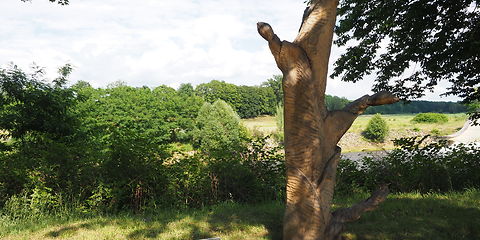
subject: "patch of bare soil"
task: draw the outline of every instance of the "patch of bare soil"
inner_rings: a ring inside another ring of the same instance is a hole
[[[429,134],[426,132],[409,130],[408,128],[403,131],[396,131],[390,132],[386,139],[383,143],[376,143],[369,141],[363,137],[360,133],[347,132],[342,138],[339,143],[339,146],[342,148],[343,152],[349,152],[368,151],[375,150],[390,149],[394,148],[393,140],[396,139],[408,137],[424,136]],[[434,138],[428,138],[425,143],[432,142]]]

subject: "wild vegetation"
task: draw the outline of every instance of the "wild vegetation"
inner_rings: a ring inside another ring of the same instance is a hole
[[[376,142],[384,142],[389,132],[389,128],[386,121],[382,118],[380,114],[375,114],[369,121],[366,128],[365,129],[362,133],[364,137],[371,141]]]
[[[399,192],[419,192],[423,193],[432,192],[439,192],[460,191],[472,188],[479,188],[480,178],[480,164],[478,157],[480,153],[480,149],[474,145],[459,145],[446,148],[446,142],[424,144],[426,137],[411,137],[396,140],[395,143],[398,147],[383,157],[365,157],[360,162],[347,159],[343,159],[339,165],[337,187],[339,191],[347,194],[360,189],[367,190],[373,189],[380,184],[384,183],[388,183],[392,191]]]
[[[184,84],[177,90],[164,86],[153,88],[134,88],[117,81],[106,88],[94,88],[85,82],[79,82],[70,87],[65,86],[70,69],[68,65],[61,69],[59,77],[50,84],[44,81],[41,70],[30,75],[15,67],[1,70],[2,106],[0,113],[4,139],[0,155],[1,238],[14,239],[30,236],[37,238],[95,238],[99,236],[114,238],[140,239],[155,237],[161,239],[191,239],[220,236],[230,240],[252,236],[256,239],[278,239],[281,235],[281,217],[285,195],[284,156],[276,142],[262,133],[266,129],[258,128],[262,135],[248,129],[249,120],[241,120],[248,128],[243,127],[238,116],[230,105],[219,99],[212,104],[197,96],[193,87]],[[414,175],[408,175],[410,169],[427,156],[425,151],[414,158],[399,165],[395,159],[409,159],[395,153],[379,162],[366,159],[365,163],[373,169],[381,169],[375,177],[366,179],[367,170],[344,159],[339,170],[337,207],[351,203],[352,199],[342,193],[357,192],[356,198],[360,198],[380,180],[396,183],[394,190],[401,196],[404,191],[431,191],[446,192],[476,187],[475,152],[471,155],[464,149],[438,159],[428,158],[430,165],[418,167]],[[436,168],[439,174],[447,172],[452,180],[461,175],[464,180],[441,182],[419,177]],[[410,124],[411,116],[401,118],[386,116],[387,123],[396,128],[404,128],[404,124]],[[347,236],[362,236],[367,233],[360,230],[365,222],[347,231]],[[275,133],[278,124],[273,117],[262,117],[264,123]],[[465,115],[451,115],[448,124],[460,123],[466,119]],[[395,174],[385,175],[389,170],[406,177],[401,182]],[[395,228],[379,234],[394,236]],[[278,120],[282,119],[282,107],[277,107]],[[359,121],[365,126],[368,119],[360,117]],[[259,220],[255,223],[249,222],[253,215]],[[350,131],[362,131],[363,127],[355,127]],[[467,229],[467,237],[477,233]],[[186,210],[198,207],[202,210]],[[173,207],[179,210],[164,210]]]
[[[60,76],[51,84],[43,81],[42,70],[30,75],[15,67],[0,71],[0,87],[3,93],[2,98],[0,128],[4,130],[4,138],[10,140],[1,142],[0,163],[0,205],[15,206],[30,206],[14,214],[31,214],[39,205],[41,210],[50,210],[67,203],[79,202],[85,211],[116,212],[125,210],[136,211],[151,207],[198,207],[228,200],[247,202],[281,198],[278,180],[283,178],[266,178],[272,174],[282,174],[281,157],[274,148],[266,148],[266,139],[248,138],[235,112],[225,102],[205,103],[201,97],[163,86],[152,89],[146,87],[138,88],[129,87],[120,82],[112,84],[107,88],[94,89],[85,81],[66,88],[66,78],[71,68],[67,66],[60,71]]]
[[[465,194],[445,194],[468,202],[468,206],[478,206],[472,199],[478,196],[477,149],[463,146],[447,150],[440,144],[422,146],[413,139],[397,140],[401,147],[379,161],[364,160],[358,164],[346,161],[347,167],[339,165],[341,149],[336,145],[354,121],[367,107],[388,104],[423,96],[426,90],[432,90],[442,79],[452,83],[444,94],[460,96],[463,102],[475,105],[479,99],[478,82],[479,16],[478,1],[406,1],[386,4],[382,1],[364,1],[308,0],[297,38],[291,42],[280,40],[268,23],[258,23],[258,32],[267,41],[278,67],[284,73],[282,98],[277,84],[268,83],[260,87],[233,86],[217,80],[196,88],[184,84],[179,91],[163,86],[155,88],[133,88],[117,83],[105,89],[94,89],[82,82],[71,88],[66,86],[66,78],[71,70],[68,65],[59,70],[60,76],[50,84],[42,82],[41,69],[30,76],[15,68],[1,71],[2,135],[0,158],[2,205],[1,222],[8,230],[9,224],[56,216],[62,212],[96,214],[130,212],[143,213],[173,206],[179,208],[209,206],[226,201],[255,203],[286,198],[283,239],[339,239],[346,223],[358,219],[362,213],[372,210],[387,199],[389,183],[394,191],[442,192],[463,189]],[[375,74],[374,95],[366,95],[352,102],[341,101],[327,107],[325,91],[332,42],[334,31],[337,35],[335,44],[348,47],[346,53],[337,60],[333,75],[355,83],[366,75]],[[285,166],[282,153],[265,138],[255,138],[246,134],[234,110],[242,117],[254,117],[264,114],[272,114],[279,99],[283,99],[285,127]],[[396,230],[392,238],[478,238],[478,224],[464,223],[453,230],[435,224],[439,221],[431,208],[434,204],[428,201],[428,216],[423,222],[434,221],[435,230],[432,235],[428,229],[410,236],[404,229]],[[338,208],[333,203],[335,183],[351,192],[360,191],[381,184],[371,197],[351,207]],[[110,225],[109,223],[85,223],[43,233],[39,237],[68,237],[79,229]],[[170,225],[162,223],[129,232],[126,238],[155,238],[164,233],[155,229]],[[207,227],[189,223],[194,227],[177,226],[188,233],[169,237],[211,237]],[[461,213],[463,217],[475,218],[475,212],[460,205],[448,214]],[[389,216],[378,216],[382,223],[390,216],[402,220],[404,206]],[[49,0],[62,5],[69,5],[69,0]],[[440,237],[437,229],[444,229],[450,233]],[[213,233],[222,235],[223,231],[214,225]],[[471,117],[479,117],[478,111],[470,109]],[[379,233],[378,238],[391,238],[385,233]],[[422,203],[416,201],[414,210],[418,211]],[[436,195],[432,194],[436,204],[441,202]],[[431,133],[440,134],[440,130],[432,128]],[[286,171],[287,188],[283,184]],[[360,238],[372,237],[359,233]],[[407,222],[419,222],[417,217]],[[345,238],[357,238],[346,233]],[[406,175],[404,183],[398,179]]]
[[[443,136],[455,133],[463,126],[468,117],[465,113],[458,114],[445,114],[448,118],[447,123],[418,123],[411,120],[417,115],[409,114],[402,114],[382,115],[387,124],[390,133],[383,143],[372,142],[363,137],[362,133],[367,127],[368,123],[374,115],[362,115],[357,118],[345,135],[341,140],[339,144],[343,152],[351,152],[370,151],[388,149],[394,149],[393,140],[401,138],[416,136],[435,135]],[[256,132],[256,134],[264,136],[270,134],[277,134],[276,118],[268,116],[261,116],[261,117],[250,119],[242,119],[242,123],[251,131]]]
[[[413,122],[422,123],[443,123],[448,122],[448,118],[446,115],[438,113],[418,113],[412,120]]]
[[[200,209],[166,209],[134,215],[125,213],[117,215],[60,214],[55,216],[48,216],[38,219],[25,219],[13,220],[4,218],[0,219],[0,238],[7,240],[34,239],[82,239],[86,240],[107,239],[149,239],[172,240],[196,240],[204,238],[217,237],[228,240],[255,239],[281,239],[281,234],[284,204],[280,202],[272,202],[256,204],[243,204],[228,202]],[[358,221],[347,225],[346,231],[343,235],[344,239],[350,240],[361,239],[377,239],[394,240],[399,238],[416,240],[431,239],[447,240],[456,239],[480,239],[480,191],[473,189],[460,192],[451,192],[446,194],[434,193],[392,193],[378,210],[366,214]],[[355,191],[346,196],[336,196],[333,203],[335,208],[346,207],[367,197],[366,193]],[[396,221],[389,221],[392,217]]]

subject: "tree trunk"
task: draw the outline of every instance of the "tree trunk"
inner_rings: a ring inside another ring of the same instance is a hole
[[[384,185],[368,199],[348,209],[340,209],[333,213],[330,210],[334,190],[336,170],[340,157],[341,149],[336,145],[356,118],[360,114],[369,106],[394,103],[399,99],[386,92],[377,93],[372,96],[366,95],[338,111],[328,111],[325,104],[325,92],[329,59],[337,10],[338,0],[313,0],[305,10],[298,36],[293,42],[281,41],[267,23],[258,23],[257,27],[260,34],[268,43],[277,65],[283,74],[284,104],[285,143],[287,178],[287,195],[283,234],[283,240],[315,240],[338,239],[345,223],[359,218],[361,213],[374,209],[380,202],[384,201],[389,189]]]

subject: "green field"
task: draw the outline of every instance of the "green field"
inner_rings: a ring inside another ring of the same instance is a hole
[[[86,217],[64,214],[59,217],[46,217],[38,219],[17,221],[4,218],[0,220],[0,238],[5,240],[34,239],[82,239],[86,240],[115,239],[163,239],[194,240],[212,237],[219,237],[223,240],[266,239],[281,239],[282,217],[284,207],[282,203],[275,202],[253,205],[227,203],[198,210],[186,210],[180,211],[170,210],[158,211],[154,213],[134,215],[96,216]],[[446,239],[480,239],[480,190],[468,190],[462,193],[436,194],[421,194],[417,193],[401,194],[391,194],[387,200],[375,211],[367,213],[358,221],[348,225],[344,235],[345,239],[434,239],[439,240]],[[346,207],[367,197],[367,194],[358,193],[346,198],[336,198],[334,202],[334,208]]]
[[[449,120],[445,123],[417,123],[410,121],[414,118],[415,114],[401,114],[397,115],[381,115],[386,120],[390,130],[390,134],[387,136],[387,140],[383,143],[372,143],[368,141],[361,136],[362,131],[366,128],[368,122],[373,115],[363,115],[359,116],[342,139],[339,144],[342,148],[344,152],[351,152],[371,150],[391,149],[394,147],[392,140],[403,137],[430,135],[437,135],[442,136],[454,133],[462,128],[468,116],[465,114],[446,114]],[[271,116],[263,116],[252,119],[245,119],[241,121],[246,127],[252,131],[261,132],[268,134],[276,131],[276,126],[275,117]]]

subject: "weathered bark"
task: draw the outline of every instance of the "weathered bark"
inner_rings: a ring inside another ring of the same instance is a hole
[[[372,209],[385,199],[388,190],[384,187],[370,198],[357,206],[332,213],[330,209],[334,190],[336,170],[340,157],[341,149],[337,146],[338,142],[351,125],[357,116],[362,113],[369,106],[395,103],[399,99],[386,92],[381,92],[371,96],[367,95],[353,102],[340,111],[328,111],[325,104],[325,91],[327,79],[328,63],[332,41],[338,0],[318,0],[312,2],[305,11],[301,26],[297,37],[293,42],[281,41],[268,23],[257,23],[258,32],[268,43],[277,65],[283,74],[286,166],[287,170],[287,196],[283,235],[284,240],[301,240],[334,239],[338,238],[344,223],[351,219],[357,219],[362,212]]]

